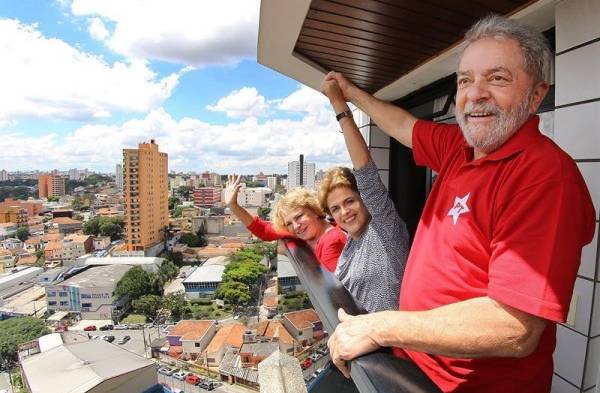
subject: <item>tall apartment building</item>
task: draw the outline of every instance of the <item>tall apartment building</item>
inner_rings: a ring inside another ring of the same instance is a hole
[[[277,177],[275,176],[270,176],[268,177],[267,178],[267,187],[271,189],[271,190],[275,190],[277,186]]]
[[[221,202],[221,195],[222,189],[215,187],[201,187],[193,190],[193,200],[194,206],[199,207],[206,207],[214,205]]]
[[[66,188],[65,185],[65,179],[62,175],[58,174],[43,174],[38,177],[39,198],[51,197],[64,196]]]
[[[115,178],[116,186],[117,184],[117,189],[122,192],[124,188],[123,175],[123,167],[120,163],[116,164]]]
[[[304,161],[304,156],[300,154],[300,159],[297,161],[293,161],[288,163],[288,167],[287,190],[289,191],[300,186],[302,186],[307,189],[314,190],[315,186],[315,177],[316,165],[313,163],[309,163]],[[300,181],[301,177],[301,173],[302,171],[302,181]]]
[[[145,251],[163,241],[164,235],[163,229],[168,225],[168,155],[159,151],[158,145],[152,140],[148,143],[140,143],[137,149],[123,149],[125,215],[127,251]]]
[[[5,181],[9,180],[8,172],[6,170],[2,169],[1,171],[0,169],[0,181]]]

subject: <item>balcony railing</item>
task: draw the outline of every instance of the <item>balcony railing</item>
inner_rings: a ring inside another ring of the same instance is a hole
[[[350,368],[352,380],[346,380],[335,367],[330,368],[311,384],[309,392],[314,393],[335,391],[369,393],[381,392],[392,393],[428,393],[439,392],[437,386],[411,361],[394,357],[390,351],[383,349],[378,351],[364,355],[351,361]],[[355,303],[352,297],[335,276],[321,267],[311,250],[304,243],[292,241],[284,241],[287,255],[310,299],[326,330],[332,333],[340,322],[337,316],[337,309],[342,308],[350,314],[354,315],[363,313]]]

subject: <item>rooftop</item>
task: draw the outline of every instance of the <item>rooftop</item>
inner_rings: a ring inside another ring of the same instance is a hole
[[[256,334],[260,336],[272,339],[276,339],[280,342],[284,343],[289,344],[297,343],[281,322],[277,321],[268,320],[259,323],[255,326]]]
[[[295,327],[300,330],[310,327],[315,323],[321,321],[314,309],[306,309],[287,313],[283,314],[283,317],[288,319],[292,324]]]
[[[60,346],[23,360],[21,364],[25,376],[32,392],[57,393],[68,392],[73,393],[88,392],[101,383],[109,379],[146,367],[153,367],[153,362],[103,340],[91,340],[78,343]]]
[[[106,266],[92,267],[60,283],[61,286],[74,286],[82,288],[105,287],[111,286],[116,286],[116,284],[132,266],[124,265],[110,265]]]
[[[75,220],[68,217],[58,217],[56,218],[55,218],[51,221],[55,224],[63,225],[76,224],[82,224],[82,222],[80,221]]]
[[[204,266],[210,266],[217,265],[226,266],[230,261],[228,257],[226,256],[215,256],[217,257],[212,257],[207,260],[203,265]]]
[[[240,354],[245,353],[250,353],[254,356],[268,356],[274,352],[279,350],[279,344],[276,342],[258,342],[254,343],[244,343],[240,349]]]
[[[222,326],[217,332],[208,346],[206,350],[209,353],[216,352],[225,345],[240,348],[243,343],[243,335],[246,329],[244,325],[240,324],[231,324],[233,325]]]
[[[282,278],[297,277],[297,274],[292,265],[287,258],[279,258],[277,264],[277,272],[278,278]]]
[[[147,265],[155,264],[155,265],[159,266],[163,263],[164,259],[156,257],[108,257],[100,258],[94,257],[90,257],[85,260],[85,265]]]
[[[180,336],[181,340],[190,341],[196,341],[202,338],[207,332],[211,326],[215,325],[215,320],[182,320],[169,332],[168,336]]]
[[[219,265],[214,265],[204,266],[204,265],[196,268],[182,283],[211,282],[221,282],[225,266]]]

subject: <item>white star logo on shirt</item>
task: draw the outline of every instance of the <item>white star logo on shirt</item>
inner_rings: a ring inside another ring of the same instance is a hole
[[[461,214],[469,212],[470,210],[467,205],[467,203],[470,193],[461,198],[455,196],[454,206],[449,210],[448,216],[452,216],[453,220],[453,224],[456,225],[458,219]]]

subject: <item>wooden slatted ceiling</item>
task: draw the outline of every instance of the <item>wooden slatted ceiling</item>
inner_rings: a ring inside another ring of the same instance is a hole
[[[370,92],[375,92],[461,40],[465,31],[478,19],[490,13],[508,15],[533,1],[527,0],[326,0],[313,0],[296,43],[294,51],[316,63],[326,70],[336,70],[344,73],[360,87]]]

